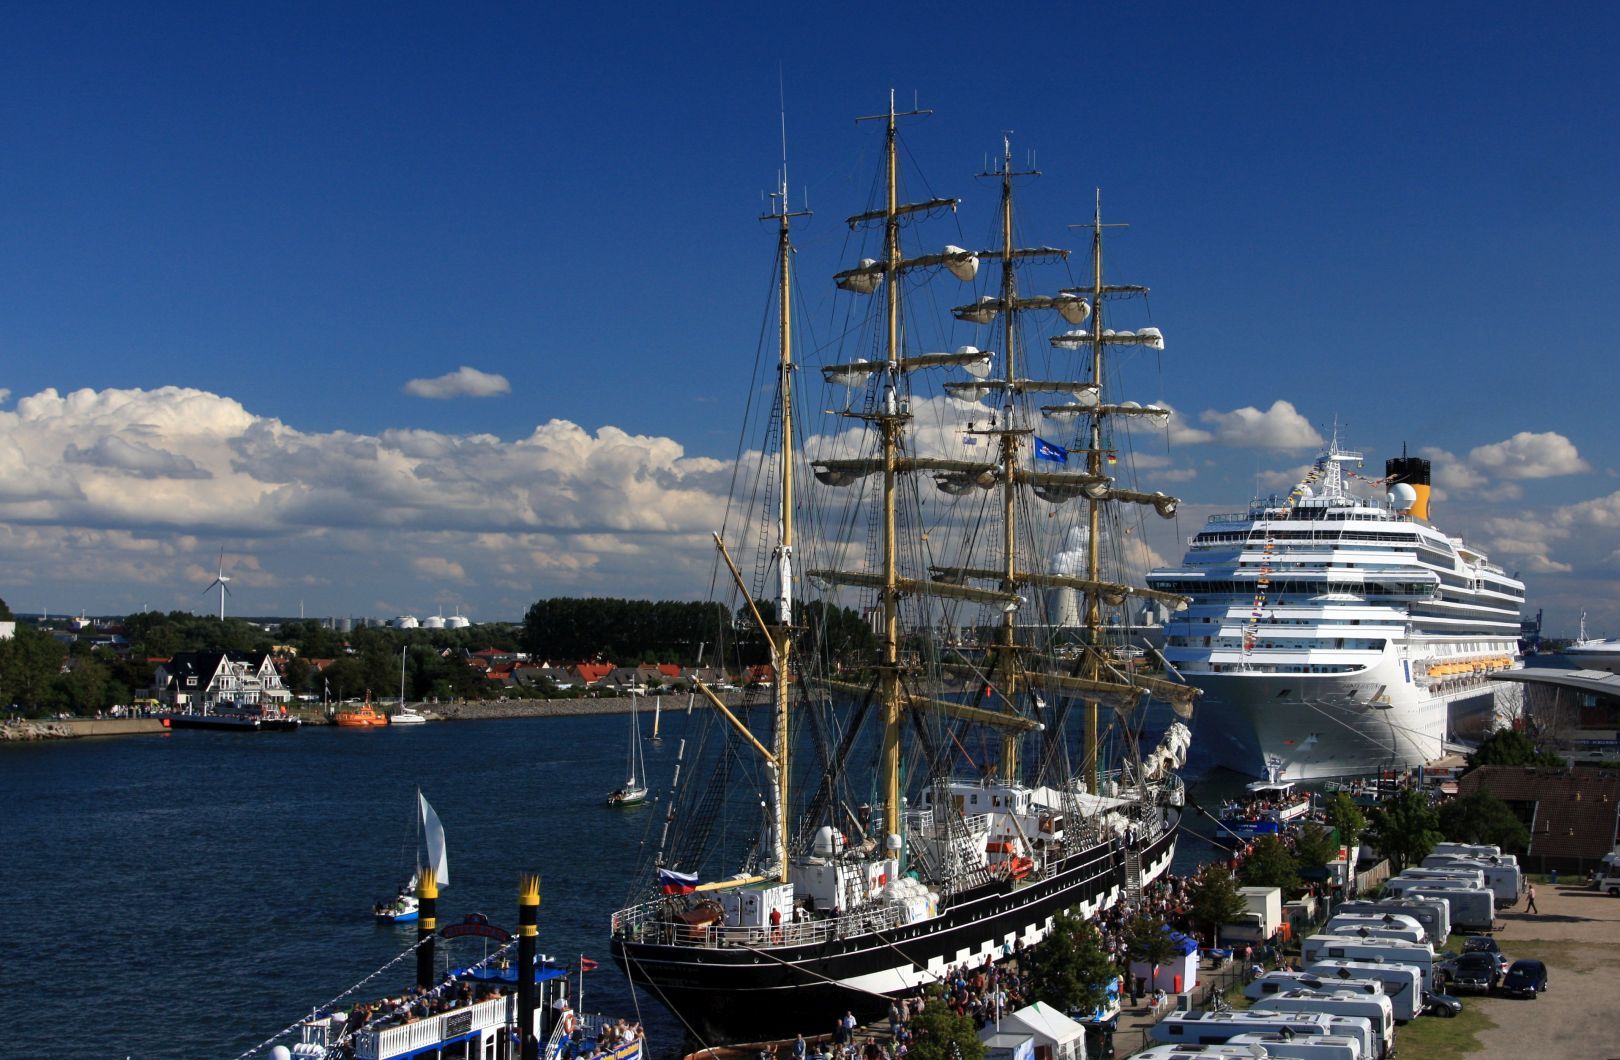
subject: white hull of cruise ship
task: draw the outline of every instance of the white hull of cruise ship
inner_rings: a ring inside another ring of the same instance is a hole
[[[1620,673],[1620,640],[1608,640],[1566,648],[1562,653],[1562,657],[1570,661],[1576,668],[1598,670],[1614,673]]]
[[[1204,692],[1199,705],[1197,737],[1201,747],[1221,766],[1249,775],[1264,776],[1269,762],[1278,762],[1287,778],[1305,780],[1409,769],[1442,756],[1447,742],[1473,742],[1500,722],[1495,684],[1479,677],[1437,693],[1405,680],[1405,668],[1392,649],[1388,658],[1363,673],[1323,675],[1234,673],[1188,675]]]
[[[1246,513],[1213,516],[1192,542],[1180,566],[1155,570],[1149,584],[1193,599],[1166,627],[1165,658],[1189,682],[1204,690],[1198,715],[1199,741],[1223,766],[1262,778],[1277,764],[1289,779],[1314,779],[1410,768],[1442,756],[1448,743],[1472,744],[1516,711],[1518,692],[1489,675],[1522,666],[1517,639],[1524,586],[1459,539],[1449,537],[1427,523],[1428,461],[1402,456],[1387,467],[1388,500],[1355,497],[1344,485],[1362,455],[1338,449],[1336,440],[1287,499],[1256,501]]]

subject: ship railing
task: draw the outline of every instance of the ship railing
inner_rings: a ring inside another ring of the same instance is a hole
[[[362,1031],[355,1036],[355,1057],[359,1060],[382,1060],[430,1049],[442,1042],[459,1039],[475,1032],[505,1025],[509,1020],[510,999],[502,997],[456,1009],[413,1022],[371,1031]]]
[[[637,942],[698,948],[757,947],[814,944],[870,931],[889,931],[905,923],[905,909],[897,903],[873,903],[838,915],[801,920],[786,920],[777,926],[713,925],[698,926],[685,924],[673,918],[671,909],[665,902],[655,901],[619,911],[611,918],[614,936]]]

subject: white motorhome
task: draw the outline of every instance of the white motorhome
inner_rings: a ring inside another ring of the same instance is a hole
[[[1244,996],[1258,1003],[1273,995],[1301,989],[1324,991],[1345,991],[1380,996],[1383,992],[1383,984],[1375,979],[1326,977],[1313,973],[1301,971],[1290,971],[1278,969],[1267,972],[1250,982],[1244,989]]]
[[[1322,930],[1322,934],[1327,934],[1365,938],[1390,939],[1418,943],[1427,942],[1427,933],[1420,927],[1411,927],[1400,924],[1385,924],[1374,920],[1369,922],[1351,917],[1335,916]]]
[[[1517,902],[1523,890],[1524,883],[1522,873],[1516,863],[1501,863],[1449,855],[1432,855],[1424,859],[1422,868],[1439,869],[1451,867],[1478,868],[1483,874],[1486,887],[1495,893],[1498,906],[1509,906]]]
[[[1323,1013],[1279,1012],[1262,1012],[1250,1010],[1217,1012],[1195,1011],[1170,1013],[1150,1030],[1154,1040],[1176,1044],[1219,1044],[1243,1033],[1291,1033],[1297,1036],[1322,1036],[1345,1032],[1341,1028],[1351,1024],[1348,1019]],[[1360,1029],[1351,1036],[1361,1039],[1370,1034],[1370,1026],[1363,1020],[1357,1024]]]
[[[1264,1060],[1285,1054],[1270,1053],[1260,1045],[1218,1044],[1184,1045],[1160,1044],[1132,1054],[1133,1060],[1201,1060],[1214,1057],[1223,1058],[1237,1058],[1241,1060]]]
[[[1517,864],[1516,855],[1509,853],[1504,854],[1498,845],[1469,844],[1449,842],[1436,843],[1429,855],[1457,855],[1488,859],[1496,859],[1504,863]]]
[[[1376,901],[1366,900],[1353,900],[1342,903],[1336,910],[1336,915],[1349,914],[1381,914],[1385,913],[1409,916],[1416,920],[1426,931],[1430,943],[1438,947],[1444,943],[1450,933],[1449,904],[1442,899],[1406,898],[1390,898]]]
[[[1386,892],[1400,896],[1437,897],[1448,901],[1451,925],[1458,930],[1487,932],[1493,929],[1495,917],[1495,896],[1493,892],[1471,886],[1463,881],[1429,880],[1412,880],[1398,877],[1385,882]]]
[[[1595,888],[1612,896],[1620,895],[1620,847],[1602,858],[1594,874],[1593,880]]]
[[[1416,879],[1460,879],[1476,887],[1484,888],[1486,884],[1485,872],[1479,867],[1459,864],[1433,867],[1409,867],[1399,874],[1399,878]]]
[[[1228,1042],[1228,1046],[1257,1047],[1265,1050],[1266,1055],[1274,1060],[1362,1060],[1360,1040],[1348,1036],[1296,1037],[1290,1035],[1251,1033],[1237,1036]],[[1137,1057],[1148,1055],[1138,1052]]]
[[[1312,935],[1302,942],[1302,961],[1307,965],[1333,960],[1364,961],[1370,960],[1409,965],[1417,969],[1422,977],[1422,988],[1431,991],[1435,988],[1434,965],[1434,952],[1431,946],[1390,940],[1370,940],[1324,935]]]
[[[1371,958],[1364,958],[1359,960],[1333,959],[1314,962],[1306,966],[1306,972],[1326,981],[1350,981],[1373,980],[1379,982],[1386,998],[1390,1000],[1394,1017],[1399,1022],[1406,1022],[1423,1013],[1423,975],[1420,969],[1412,964],[1398,963]]]
[[[1382,993],[1374,994],[1346,991],[1323,991],[1300,989],[1268,997],[1258,1004],[1272,1011],[1289,1012],[1325,1012],[1334,1015],[1368,1020],[1370,1040],[1363,1042],[1366,1055],[1376,1060],[1386,1057],[1393,1049],[1395,1026],[1392,1004]]]
[[[1426,926],[1416,917],[1408,913],[1389,911],[1344,911],[1342,907],[1333,913],[1332,920],[1378,927],[1412,929],[1428,934]],[[1419,941],[1433,941],[1426,938]]]

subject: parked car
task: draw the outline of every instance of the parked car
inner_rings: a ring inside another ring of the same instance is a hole
[[[1466,939],[1463,950],[1464,954],[1480,952],[1492,954],[1496,962],[1498,975],[1505,974],[1512,962],[1501,950],[1496,940],[1489,936],[1476,936]]]
[[[1469,952],[1458,957],[1449,971],[1450,991],[1459,993],[1464,991],[1488,993],[1494,989],[1501,976],[1494,954],[1486,952]]]
[[[1526,996],[1534,999],[1548,988],[1548,972],[1543,962],[1531,959],[1521,959],[1514,962],[1502,980],[1500,988],[1503,993],[1513,996]]]
[[[1463,1009],[1463,1004],[1461,1000],[1451,995],[1433,993],[1425,991],[1423,995],[1423,1014],[1448,1018],[1460,1015]]]

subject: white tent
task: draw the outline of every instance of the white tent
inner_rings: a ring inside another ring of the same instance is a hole
[[[1003,1032],[1025,1030],[1035,1039],[1035,1060],[1086,1060],[1085,1027],[1052,1007],[1039,1001],[1002,1018],[1000,1029]]]
[[[985,1048],[985,1060],[1035,1060],[1034,1037],[1025,1030],[1009,1030],[997,1031],[994,1024],[988,1024],[980,1034],[980,1039]]]

